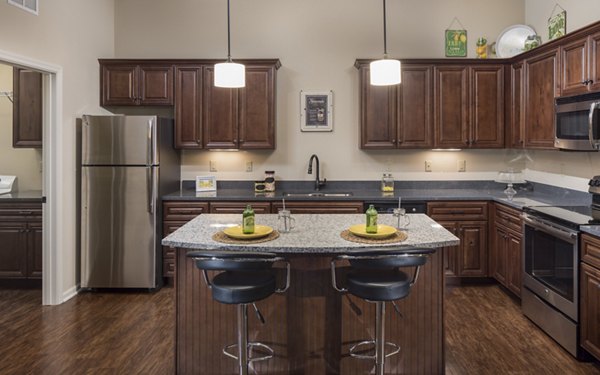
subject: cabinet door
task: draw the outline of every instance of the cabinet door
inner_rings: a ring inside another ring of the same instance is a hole
[[[133,64],[121,64],[117,65],[101,65],[101,106],[121,105],[128,106],[137,105],[138,97],[138,66]]]
[[[27,275],[27,235],[26,230],[27,224],[24,222],[0,222],[0,247],[0,278],[25,278]]]
[[[210,202],[210,213],[231,214],[241,214],[245,209],[247,205],[251,205],[253,210],[254,210],[255,214],[263,214],[271,212],[271,206],[270,202]],[[240,217],[240,224],[241,222],[241,215]]]
[[[203,91],[203,139],[204,147],[208,149],[234,149],[238,148],[238,123],[237,119],[238,107],[238,89],[214,87],[214,66],[204,68]]]
[[[585,263],[581,263],[581,332],[581,346],[598,359],[600,359],[600,270],[592,267]]]
[[[42,148],[43,121],[42,106],[42,74],[38,72],[17,68],[13,68],[13,148]]]
[[[510,70],[510,106],[509,110],[510,118],[510,122],[509,126],[506,146],[510,148],[523,148],[524,140],[524,104],[525,106],[523,84],[524,80],[524,71],[522,61],[511,65]]]
[[[491,262],[492,267],[491,274],[498,282],[505,286],[508,284],[508,238],[507,231],[500,227],[495,225],[493,236],[493,242],[490,248],[490,255],[492,258]]]
[[[523,270],[522,265],[522,236],[508,232],[507,252],[508,256],[508,274],[507,287],[518,296],[521,297],[522,274]]]
[[[553,149],[554,139],[554,105],[554,100],[558,93],[557,83],[558,81],[558,48],[526,60],[525,65],[525,75],[526,79],[525,92],[525,148],[540,148]]]
[[[399,148],[433,148],[433,142],[432,95],[432,66],[426,65],[416,65],[404,64],[401,71],[402,77],[402,83],[400,87],[399,123],[397,143]]]
[[[139,104],[144,105],[173,105],[173,67],[170,65],[141,65],[139,69]]]
[[[175,69],[175,144],[175,148],[198,149],[202,149],[202,118],[203,68],[198,64],[193,66],[176,66]]]
[[[444,261],[444,270],[446,277],[456,277],[458,274],[458,260],[459,246],[450,246],[444,247],[442,249]],[[455,222],[448,222],[438,221],[439,224],[456,236],[460,238],[458,231],[457,226]]]
[[[399,86],[374,86],[370,85],[370,80],[369,65],[359,67],[360,79],[360,111],[361,133],[361,149],[387,149],[396,148],[398,123],[397,118],[398,96]]]
[[[566,96],[577,94],[586,93],[588,90],[587,80],[588,74],[587,68],[588,58],[587,37],[567,44],[560,47],[561,63],[561,73],[560,77],[561,87],[561,95]]]
[[[468,120],[467,70],[467,66],[439,66],[435,68],[434,105],[434,118],[435,130],[434,147],[439,148],[461,148],[468,147],[468,133],[469,125]]]
[[[487,222],[459,222],[458,225],[460,239],[461,243],[459,247],[460,249],[458,264],[459,272],[459,276],[483,277],[487,277]]]
[[[246,66],[246,87],[239,89],[239,149],[275,149],[275,130],[276,112],[275,89],[275,66]]]
[[[504,66],[500,65],[486,65],[484,66],[474,66],[469,69],[470,95],[470,137],[471,147],[482,148],[504,148]]]
[[[162,246],[163,252],[163,262],[162,275],[163,277],[172,278],[175,276],[176,253],[176,249],[172,247],[166,246]],[[163,238],[170,234],[174,232],[181,227],[187,223],[185,222],[176,222],[165,221],[163,224]]]
[[[589,62],[588,67],[589,71],[588,78],[592,81],[589,86],[590,91],[600,91],[600,31],[599,33],[594,34],[589,37]]]
[[[42,231],[42,222],[29,222],[27,230],[28,251],[27,254],[27,277],[31,279],[42,279],[43,258],[42,260],[43,247],[42,244],[43,240]]]

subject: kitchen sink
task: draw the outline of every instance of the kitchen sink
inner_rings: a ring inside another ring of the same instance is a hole
[[[353,193],[347,192],[291,192],[284,192],[283,195],[285,197],[348,197],[353,195]]]

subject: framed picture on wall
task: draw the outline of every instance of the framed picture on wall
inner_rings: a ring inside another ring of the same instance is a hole
[[[300,121],[301,131],[306,132],[331,132],[333,129],[333,92],[331,91],[316,92],[300,91]]]

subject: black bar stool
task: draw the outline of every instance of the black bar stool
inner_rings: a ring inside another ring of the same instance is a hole
[[[385,341],[385,303],[390,300],[397,312],[401,315],[399,310],[394,301],[402,299],[408,296],[411,288],[418,278],[420,266],[426,263],[428,255],[433,253],[436,249],[412,248],[381,248],[368,251],[355,252],[338,256],[331,261],[331,269],[332,285],[338,292],[350,294],[376,304],[376,322],[375,339],[360,342],[352,346],[349,350],[350,355],[355,358],[375,360],[376,375],[384,375],[385,359],[400,352],[400,347],[396,344]],[[350,270],[346,277],[346,288],[341,288],[337,285],[336,276],[336,261],[347,260],[350,264]],[[366,345],[375,346],[375,355],[357,354],[357,349]],[[401,267],[415,267],[412,277],[398,269]],[[391,347],[391,352],[385,353],[386,346]]]
[[[237,309],[237,322],[238,332],[237,343],[226,346],[222,350],[224,354],[238,361],[239,375],[248,375],[248,365],[252,362],[266,360],[272,358],[274,353],[273,349],[266,345],[258,342],[248,342],[247,331],[247,310],[248,304],[252,304],[258,318],[264,325],[265,321],[254,302],[267,298],[274,293],[284,293],[290,286],[290,264],[283,258],[270,253],[199,251],[189,251],[186,256],[193,258],[197,267],[203,271],[204,280],[211,291],[213,299],[224,304],[235,304]],[[286,264],[286,285],[282,288],[277,288],[276,280],[272,267],[275,262],[282,262]],[[263,348],[268,354],[260,357],[250,358],[248,354],[255,347]],[[210,282],[207,271],[225,271],[217,274]],[[237,355],[230,353],[229,349],[237,347]]]

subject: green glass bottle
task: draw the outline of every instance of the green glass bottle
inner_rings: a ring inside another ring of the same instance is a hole
[[[370,205],[366,212],[366,232],[369,233],[377,233],[377,219],[378,213],[374,207],[373,205]]]
[[[247,205],[246,209],[243,212],[243,217],[242,230],[244,234],[250,234],[254,233],[255,229],[255,215],[251,205]]]

